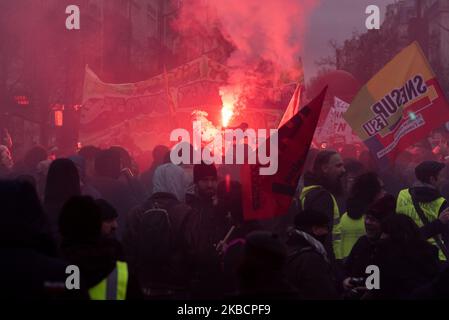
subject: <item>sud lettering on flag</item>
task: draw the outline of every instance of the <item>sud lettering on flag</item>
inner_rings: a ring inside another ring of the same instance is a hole
[[[344,117],[356,133],[366,145],[379,163],[387,165],[393,162],[398,154],[416,141],[422,139],[432,130],[442,125],[449,120],[449,107],[438,81],[418,43],[414,42],[405,48],[377,73],[359,92],[353,100]]]

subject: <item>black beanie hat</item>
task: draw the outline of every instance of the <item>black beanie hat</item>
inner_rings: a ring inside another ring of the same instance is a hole
[[[415,174],[417,179],[422,182],[425,183],[429,183],[430,177],[436,177],[439,173],[441,170],[445,168],[445,164],[435,161],[425,161],[421,163],[415,168]]]
[[[198,183],[198,181],[202,180],[207,177],[212,177],[217,178],[217,170],[214,164],[209,165],[202,162],[203,163],[194,165],[193,171],[194,183]]]
[[[396,200],[394,196],[389,194],[386,194],[385,196],[380,199],[376,201],[371,205],[369,207],[366,214],[374,217],[380,221],[391,215],[397,213],[395,212],[396,208]]]
[[[95,242],[101,236],[101,210],[95,201],[95,200],[88,196],[76,196],[68,200],[64,205],[59,216],[59,229],[65,244],[83,244]]]
[[[101,213],[102,221],[106,221],[114,219],[118,217],[118,214],[115,208],[105,200],[103,199],[99,199],[95,200],[95,201],[97,205],[98,205],[101,210]]]

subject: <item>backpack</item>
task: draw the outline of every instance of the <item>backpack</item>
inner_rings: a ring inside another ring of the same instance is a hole
[[[152,207],[144,211],[141,215],[139,230],[140,235],[139,237],[145,251],[148,252],[145,256],[149,256],[149,260],[158,263],[168,262],[171,253],[173,253],[175,242],[171,222],[167,210],[160,207],[156,201]]]
[[[186,267],[185,261],[188,254],[186,249],[187,245],[184,239],[184,231],[190,212],[185,212],[181,220],[181,225],[178,230],[174,230],[169,211],[173,209],[175,210],[178,205],[174,205],[167,208],[163,208],[155,201],[147,208],[140,206],[131,211],[128,218],[124,244],[128,254],[129,261],[139,275],[140,281],[145,284],[159,282],[176,281],[177,276],[182,276],[179,268]]]

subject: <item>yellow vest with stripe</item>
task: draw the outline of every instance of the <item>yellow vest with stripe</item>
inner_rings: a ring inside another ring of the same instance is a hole
[[[110,273],[108,277],[104,279],[99,283],[88,291],[91,300],[125,300],[128,280],[128,268],[126,262],[117,261],[115,269]]]
[[[340,228],[339,223],[340,225],[340,213],[337,202],[334,196],[330,193],[333,203],[333,223],[332,238],[334,253],[336,259],[342,259],[341,246],[341,241],[340,236],[341,238]],[[309,192],[313,190],[319,189],[324,187],[319,185],[312,185],[303,188],[300,197],[300,203],[302,208],[304,209],[304,205],[306,197]]]
[[[347,257],[350,253],[353,247],[360,237],[366,234],[365,225],[365,220],[364,216],[358,219],[352,219],[346,212],[341,216],[340,222],[339,229],[341,233],[340,250],[343,259]]]
[[[398,196],[396,208],[396,212],[409,216],[419,227],[423,227],[423,223],[414,207],[412,198],[408,188],[407,189],[401,190]],[[441,207],[445,201],[444,197],[440,197],[435,200],[431,202],[425,203],[418,203],[430,223],[438,218]],[[446,260],[444,255],[440,249],[439,252],[439,260]],[[431,237],[428,241],[432,244],[436,246],[436,241]]]

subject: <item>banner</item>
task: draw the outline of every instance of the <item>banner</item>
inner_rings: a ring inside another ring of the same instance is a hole
[[[266,219],[285,214],[288,210],[299,181],[321,111],[324,99],[327,90],[327,86],[317,97],[304,107],[279,129],[278,134],[278,171],[273,175],[260,175],[260,165],[242,165],[241,170],[241,175],[243,206],[245,220],[262,219]]]
[[[204,56],[171,70],[166,70],[161,74],[148,80],[135,83],[116,84],[104,83],[90,68],[86,67],[83,96],[83,102],[80,121],[79,140],[83,145],[109,146],[119,144],[134,154],[150,151],[158,144],[170,145],[169,138],[172,129],[179,128],[192,129],[192,111],[197,110],[208,112],[210,120],[216,125],[220,126],[222,101],[219,93],[222,86],[226,84],[229,68]],[[257,88],[260,92],[241,114],[237,115],[233,121],[237,124],[243,122],[254,128],[272,128],[276,127],[282,114],[283,109],[290,99],[297,83],[286,80],[267,88],[263,87]]]
[[[418,43],[414,42],[403,50],[371,79],[359,92],[352,102],[344,118],[370,150],[376,159],[382,164],[386,165],[392,162],[400,152],[404,150],[414,142],[423,138],[432,130],[440,126],[449,120],[449,106],[438,82]]]
[[[224,84],[227,78],[227,71],[226,67],[204,56],[186,64],[169,71],[165,69],[162,74],[145,81],[135,83],[117,84],[103,83],[90,68],[86,67],[83,96],[83,105],[80,122],[80,141],[85,145],[89,144],[101,146],[107,146],[119,144],[134,153],[150,150],[157,144],[167,145],[170,132],[179,121],[189,123],[190,128],[190,114],[193,109],[208,106],[221,106],[221,99],[219,95],[219,87]],[[183,108],[187,112],[180,112]]]
[[[360,139],[356,136],[352,129],[343,117],[343,115],[348,109],[350,105],[346,102],[342,100],[337,97],[334,97],[334,103],[326,118],[322,127],[317,129],[316,139],[319,144],[324,142],[333,144],[338,141],[343,144],[347,144],[360,143]]]

